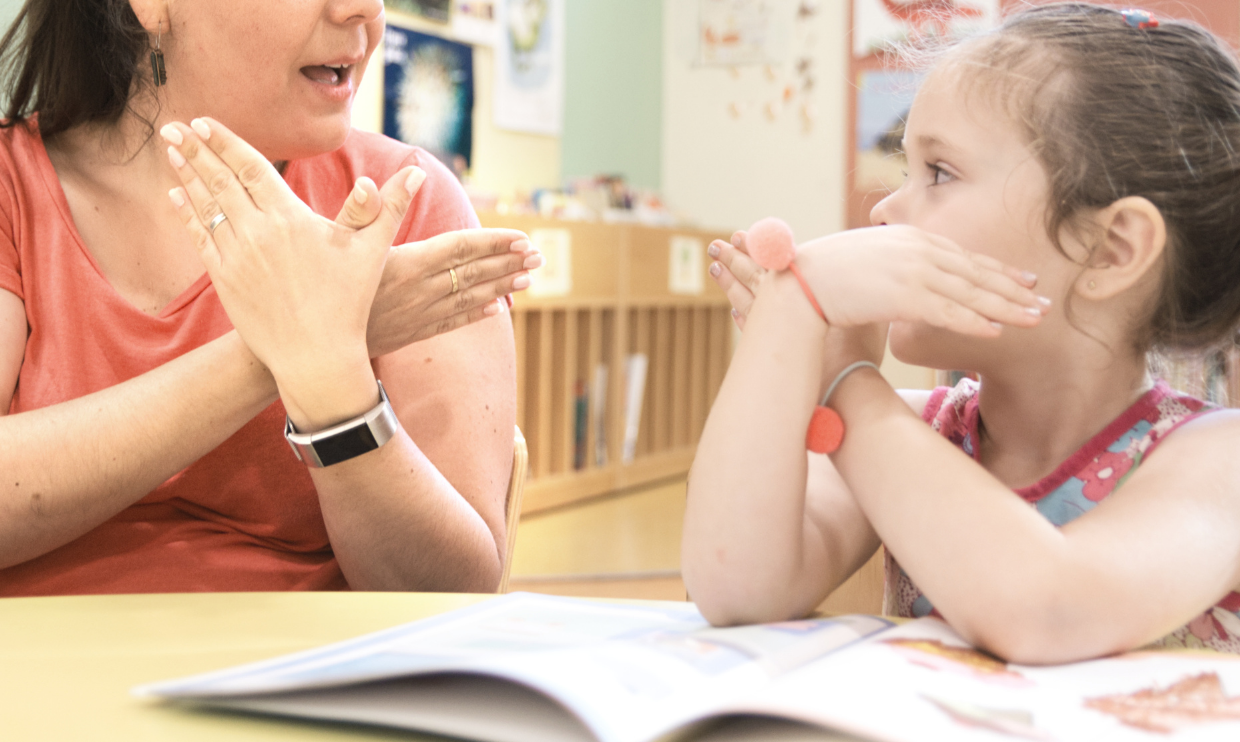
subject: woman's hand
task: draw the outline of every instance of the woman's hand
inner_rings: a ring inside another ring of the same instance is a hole
[[[998,334],[1002,325],[1025,327],[1036,325],[1050,303],[1032,292],[1037,278],[981,254],[968,252],[946,238],[905,226],[884,226],[843,232],[805,243],[798,250],[797,261],[833,327],[849,327],[900,320],[920,322],[966,334],[991,337]],[[717,241],[711,245],[711,255],[720,261],[712,265],[711,274],[728,295],[739,323],[742,327],[764,271],[746,254],[744,232],[737,232],[730,245]]]

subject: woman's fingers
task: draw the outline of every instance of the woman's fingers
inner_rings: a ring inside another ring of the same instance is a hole
[[[257,208],[250,194],[229,165],[224,162],[211,148],[205,145],[198,131],[181,123],[174,122],[163,127],[159,133],[169,144],[168,155],[171,163],[182,181],[204,224],[209,223],[214,214],[221,211],[231,219],[244,219]],[[271,166],[263,159],[262,165]]]
[[[450,268],[456,268],[459,272],[461,266],[485,257],[507,253],[524,253],[531,250],[529,239],[523,232],[509,229],[473,229],[443,233],[416,244],[425,254],[429,271],[446,271]]]
[[[355,230],[363,228],[371,224],[379,214],[382,207],[382,203],[378,188],[372,179],[364,176],[357,179],[354,186],[337,216],[335,222],[340,225]]]
[[[201,144],[214,155],[214,159],[205,157],[201,151],[192,153],[201,156],[204,164],[219,162],[227,169],[228,173],[244,190],[261,211],[267,211],[296,197],[272,164],[259,152],[221,123],[208,117],[191,120],[188,128],[195,137],[185,136],[187,147],[192,145],[191,139]],[[182,152],[197,169],[196,159],[188,152]],[[184,136],[185,124],[175,124]]]
[[[388,179],[379,192],[379,212],[371,223],[358,230],[364,232],[373,231],[377,233],[376,238],[386,249],[392,245],[414,196],[425,180],[426,173],[413,165],[402,169]]]
[[[414,338],[414,342],[450,332],[464,326],[495,316],[502,311],[499,298],[483,304],[449,316],[436,323],[429,325]]]
[[[220,252],[210,233],[199,220],[198,216],[184,189],[179,187],[169,191],[169,197],[177,214],[181,219],[191,234],[208,274],[214,277],[222,262]]]

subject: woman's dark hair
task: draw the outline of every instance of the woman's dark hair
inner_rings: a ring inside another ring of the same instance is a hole
[[[37,112],[40,132],[46,137],[87,122],[114,123],[122,116],[137,85],[149,84],[139,72],[146,69],[143,60],[149,48],[149,38],[127,0],[26,0],[9,30],[0,41],[0,87],[8,96],[2,126],[11,126]]]
[[[1129,196],[1143,196],[1159,209],[1167,225],[1168,237],[1158,297],[1138,324],[1136,342],[1139,349],[1198,350],[1231,340],[1240,321],[1240,72],[1233,51],[1213,35],[1190,23],[1163,20],[1156,28],[1134,28],[1118,10],[1080,3],[1039,6],[1012,15],[996,30],[949,53],[948,64],[959,63],[984,72],[977,80],[1004,91],[1005,104],[1024,128],[1048,174],[1051,189],[1045,227],[1059,249],[1062,229],[1081,235],[1080,216]]]

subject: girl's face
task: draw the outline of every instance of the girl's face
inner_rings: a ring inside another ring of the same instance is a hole
[[[350,127],[352,102],[367,62],[380,40],[384,24],[382,0],[194,0],[183,2],[167,2],[168,19],[162,39],[168,77],[167,86],[158,89],[162,117],[184,120],[207,114],[223,122],[272,160],[287,160],[331,151],[342,144]]]
[[[1062,296],[1070,281],[1072,264],[1053,246],[1044,226],[1049,187],[1045,170],[1008,114],[996,107],[994,98],[984,86],[961,86],[958,72],[949,67],[932,73],[920,89],[906,121],[904,148],[909,166],[906,181],[871,211],[873,224],[907,224],[951,239],[967,251],[985,254],[1017,268],[1038,274],[1037,293],[1053,297]],[[894,323],[889,336],[893,353],[904,361],[933,367],[977,369],[977,340],[922,325]],[[1006,329],[1000,342],[1014,336],[1037,331]]]

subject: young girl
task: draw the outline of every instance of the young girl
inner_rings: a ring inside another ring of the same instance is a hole
[[[745,235],[712,246],[713,272],[735,305],[743,336],[704,432],[690,478],[682,567],[689,592],[712,623],[784,620],[806,614],[884,545],[887,550],[887,610],[904,616],[939,615],[973,643],[1017,663],[1063,663],[1153,643],[1240,649],[1240,413],[1209,407],[1151,378],[1146,359],[1150,349],[1195,350],[1230,341],[1240,320],[1240,71],[1226,46],[1197,27],[1082,3],[1027,9],[995,31],[946,52],[927,77],[906,120],[907,181],[873,210],[875,228],[845,232],[802,245],[796,259],[807,289],[788,272],[762,272],[745,252]],[[928,367],[975,370],[981,379],[949,389],[895,392],[873,368],[853,364],[881,361],[886,338],[898,359]],[[844,421],[844,443],[830,457],[806,452],[806,431],[816,404],[838,378],[828,403]]]

